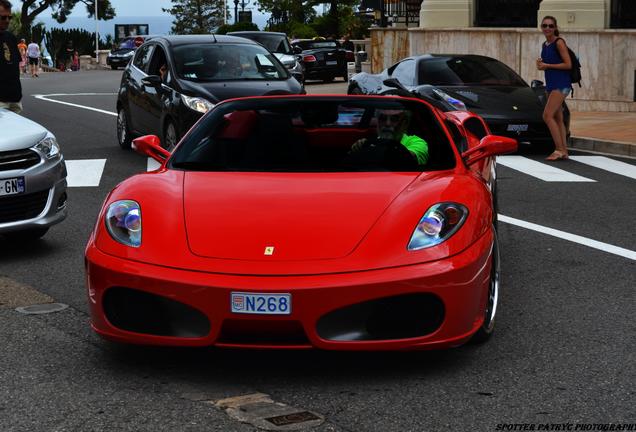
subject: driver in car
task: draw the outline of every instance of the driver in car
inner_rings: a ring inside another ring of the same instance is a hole
[[[379,146],[394,146],[398,143],[406,149],[413,159],[419,165],[425,165],[428,160],[428,145],[426,141],[415,135],[407,135],[405,132],[407,131],[410,119],[409,112],[397,109],[381,109],[376,111],[377,125],[377,138],[368,139],[364,138],[357,141],[352,145],[350,153],[354,154],[359,152],[365,148]]]

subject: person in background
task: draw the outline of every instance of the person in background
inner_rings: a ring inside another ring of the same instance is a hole
[[[29,60],[29,64],[32,78],[38,77],[38,70],[40,55],[40,49],[38,44],[34,40],[27,46],[27,55]]]
[[[80,59],[79,54],[77,50],[76,49],[73,53],[73,55],[71,65],[71,70],[74,71],[79,71],[80,69]]]
[[[556,150],[545,160],[554,161],[568,159],[567,141],[562,108],[563,102],[573,89],[569,72],[572,67],[572,62],[570,58],[566,42],[560,38],[556,19],[551,16],[545,16],[542,21],[541,28],[546,40],[542,45],[541,57],[537,59],[537,69],[545,71],[546,90],[548,97],[543,114],[543,118],[550,131]]]
[[[73,54],[75,50],[73,46],[73,42],[71,41],[70,40],[67,44],[65,51],[65,68],[64,70],[68,72],[73,70],[72,69]]]
[[[349,51],[355,51],[355,47],[353,42],[350,40],[350,36],[348,34],[344,36],[342,44],[342,48]]]
[[[17,46],[20,53],[21,60],[20,63],[20,71],[25,74],[27,73],[27,67],[28,63],[27,54],[27,45],[25,39],[21,39]]]
[[[22,89],[20,79],[20,54],[17,45],[17,41],[14,35],[8,31],[9,23],[12,18],[12,4],[7,0],[0,0],[0,108],[4,108],[19,113],[23,110],[20,102],[22,97]]]

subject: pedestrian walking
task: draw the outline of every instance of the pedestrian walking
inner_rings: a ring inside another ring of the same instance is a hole
[[[541,29],[546,40],[542,45],[541,56],[536,60],[537,69],[545,71],[546,91],[548,96],[543,114],[543,118],[550,131],[555,147],[554,152],[545,159],[552,161],[568,159],[567,141],[562,106],[565,99],[572,90],[572,85],[569,71],[573,67],[565,40],[560,38],[556,19],[551,16],[545,16],[541,23]]]
[[[39,68],[40,50],[39,46],[34,40],[27,46],[27,54],[29,61],[29,65],[31,73],[32,78],[38,77]]]
[[[20,114],[22,110],[22,106],[20,102],[22,97],[22,90],[20,80],[20,54],[17,45],[17,40],[13,34],[8,31],[9,23],[12,18],[11,8],[12,4],[7,0],[0,0],[0,46],[1,50],[0,55],[0,108],[8,109]]]
[[[76,49],[73,53],[73,55],[71,65],[71,70],[74,71],[79,71],[80,69],[80,58],[79,53]]]
[[[19,43],[18,44],[18,48],[20,55],[21,59],[20,64],[20,72],[26,74],[27,72],[28,61],[27,56],[27,45],[25,39],[21,39]]]

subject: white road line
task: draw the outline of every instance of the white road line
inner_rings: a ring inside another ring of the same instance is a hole
[[[117,113],[99,109],[97,108],[72,103],[53,99],[49,99],[48,97],[59,96],[72,96],[105,95],[112,95],[112,93],[88,93],[66,94],[59,93],[57,94],[37,95],[33,95],[35,98],[46,101],[60,104],[93,111],[114,116],[117,116]]]
[[[147,171],[153,171],[161,167],[161,164],[157,161],[149,157],[147,160]]]
[[[497,163],[502,165],[548,182],[595,182],[595,180],[576,175],[550,165],[538,162],[522,156],[500,156],[496,158]]]
[[[630,250],[594,240],[584,237],[551,228],[536,224],[517,219],[500,214],[498,214],[498,219],[499,221],[542,233],[566,240],[623,257],[633,260],[636,260],[636,251]]]
[[[636,179],[636,166],[623,162],[601,156],[570,156],[571,160],[598,168],[607,171],[620,175]]]
[[[103,172],[106,161],[106,159],[89,159],[85,160],[66,160],[67,174],[67,183],[69,187],[95,187],[99,185]]]

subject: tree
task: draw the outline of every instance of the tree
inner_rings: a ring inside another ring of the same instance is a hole
[[[174,19],[172,29],[172,33],[177,34],[206,34],[213,33],[217,28],[223,24],[224,10],[224,0],[172,0],[172,7],[167,9],[163,7],[163,11],[173,15]]]
[[[23,0],[20,16],[21,30],[21,35],[29,36],[32,23],[39,14],[50,8],[53,10],[52,16],[60,23],[64,23],[73,9],[78,3],[83,3],[86,7],[87,13],[90,18],[94,16],[94,0]],[[98,11],[99,19],[104,20],[109,20],[115,17],[115,11],[109,0],[98,0]]]

